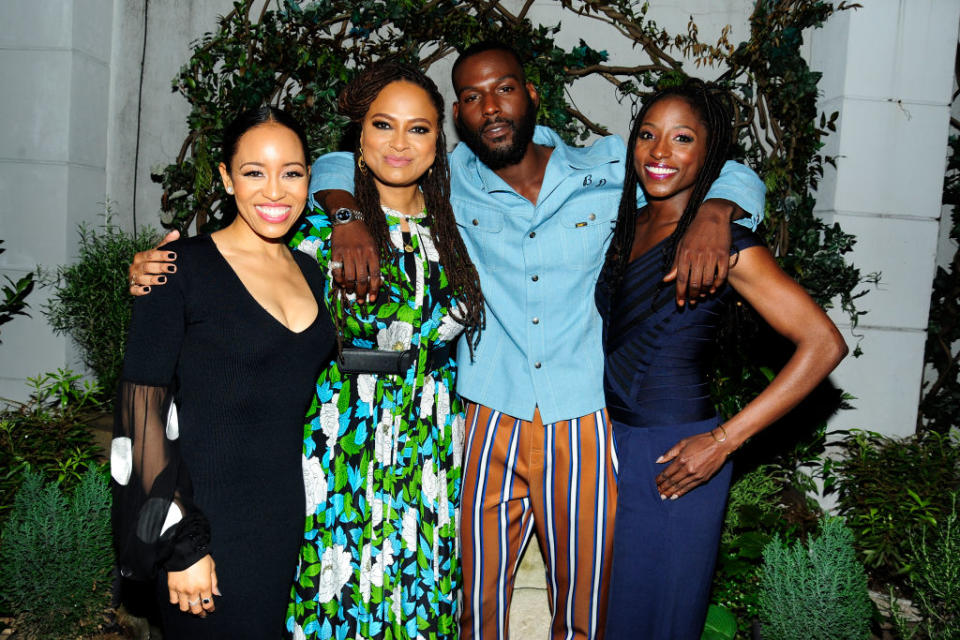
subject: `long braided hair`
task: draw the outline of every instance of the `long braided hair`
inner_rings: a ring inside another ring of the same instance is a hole
[[[435,83],[420,70],[392,59],[388,59],[373,64],[357,76],[342,92],[338,98],[338,110],[352,121],[356,130],[354,146],[355,157],[361,157],[359,129],[372,103],[387,85],[400,81],[411,83],[425,90],[437,112],[436,156],[432,167],[420,177],[419,183],[424,199],[431,236],[455,297],[460,303],[460,309],[451,309],[451,314],[456,321],[464,326],[471,356],[485,324],[484,301],[476,268],[470,259],[456,224],[450,201],[450,176],[443,125],[443,99]],[[381,261],[389,261],[396,251],[389,239],[389,232],[372,172],[360,170],[359,166],[354,167],[355,196],[380,255]]]
[[[667,97],[678,97],[686,101],[697,114],[707,130],[707,149],[704,163],[691,189],[690,198],[675,229],[662,246],[662,270],[666,272],[673,261],[679,241],[689,227],[712,184],[719,174],[727,158],[732,136],[731,114],[723,101],[727,94],[714,85],[690,77],[683,84],[662,89],[646,98],[634,121],[628,141],[625,164],[627,168],[617,219],[602,271],[602,279],[608,296],[612,297],[617,293],[629,260],[635,237],[637,209],[636,193],[639,181],[633,158],[634,151],[646,114],[654,104]]]

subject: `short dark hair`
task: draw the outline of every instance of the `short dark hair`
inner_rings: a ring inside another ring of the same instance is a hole
[[[515,48],[501,41],[491,40],[484,40],[471,45],[461,52],[455,61],[451,70],[451,82],[456,90],[456,83],[455,78],[458,70],[463,63],[469,58],[484,52],[493,51],[499,51],[507,54],[514,58],[522,74],[521,81],[526,82],[523,60]]]
[[[285,111],[276,107],[268,105],[264,105],[257,108],[247,110],[241,113],[224,129],[222,137],[222,161],[229,171],[240,138],[248,131],[259,125],[272,122],[284,126],[296,134],[301,144],[306,165],[310,164],[309,147],[304,128],[295,118]]]

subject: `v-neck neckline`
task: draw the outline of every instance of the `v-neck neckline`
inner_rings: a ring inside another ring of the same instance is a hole
[[[317,312],[312,321],[300,331],[293,330],[268,310],[251,292],[224,255],[211,235],[206,235],[207,239],[218,257],[249,300],[277,325],[292,335],[303,335],[318,323],[323,310],[318,300],[313,287],[294,257],[294,262],[317,305]]]
[[[635,264],[643,261],[657,249],[661,247],[670,237],[670,235],[668,235],[651,246],[635,257],[627,263],[627,268],[631,267]]]

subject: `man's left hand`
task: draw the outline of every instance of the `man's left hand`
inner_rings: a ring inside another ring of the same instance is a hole
[[[741,214],[739,207],[733,202],[721,199],[712,199],[704,201],[678,245],[671,271],[664,278],[665,283],[676,279],[676,303],[682,307],[687,301],[694,305],[699,299],[716,292],[725,282],[729,268],[731,239],[730,222]]]

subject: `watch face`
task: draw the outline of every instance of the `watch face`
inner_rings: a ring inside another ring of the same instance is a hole
[[[343,223],[351,221],[353,218],[353,213],[351,210],[344,208],[340,208],[335,212],[334,216],[336,220]]]

